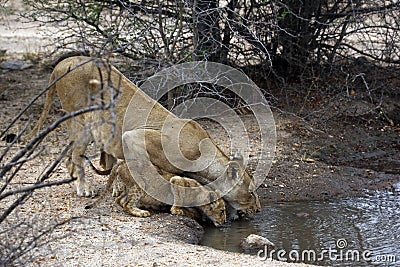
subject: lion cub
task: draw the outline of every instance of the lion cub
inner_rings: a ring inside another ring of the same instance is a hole
[[[121,161],[116,165],[112,169],[109,180],[106,187],[107,192],[113,184],[113,191],[112,195],[116,198],[115,202],[132,215],[138,217],[145,217],[150,216],[150,211],[141,208],[161,209],[167,207],[167,205],[146,194],[139,186],[132,177],[125,161]],[[195,180],[189,178],[177,176],[170,177],[171,186],[174,185],[185,187],[200,187],[208,196],[211,203],[205,205],[194,207],[179,207],[175,204],[182,203],[183,198],[189,197],[195,202],[197,196],[185,195],[182,190],[173,190],[174,197],[174,205],[170,208],[171,214],[184,215],[197,220],[210,220],[216,226],[220,226],[226,222],[226,209],[224,200],[221,197],[219,193],[206,186],[203,186]],[[167,180],[171,174],[164,174],[164,175]]]
[[[219,191],[214,191],[207,186],[202,186],[200,183],[193,179],[177,176],[175,176],[170,179],[171,184],[178,186],[185,187],[198,187],[205,191],[206,195],[209,199],[210,203],[205,205],[197,206],[196,208],[192,207],[181,207],[177,206],[178,203],[182,203],[185,198],[186,200],[189,196],[192,202],[200,201],[198,195],[194,196],[192,192],[188,192],[184,190],[173,190],[174,198],[174,205],[170,208],[171,214],[180,214],[192,218],[199,220],[206,221],[207,219],[212,221],[215,226],[220,226],[226,222],[226,208],[225,203],[220,194]]]

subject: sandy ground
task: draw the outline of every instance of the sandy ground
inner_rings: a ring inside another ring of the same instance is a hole
[[[24,7],[20,0],[15,1],[8,1],[5,8],[0,8],[0,33],[1,39],[0,46],[0,50],[7,50],[7,55],[11,56],[27,54],[36,54],[50,51],[47,46],[51,41],[51,36],[49,36],[48,32],[39,27],[38,23],[27,22],[27,21],[19,16],[19,12],[24,10]]]

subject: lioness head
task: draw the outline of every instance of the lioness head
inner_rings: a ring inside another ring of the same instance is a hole
[[[261,210],[261,207],[258,196],[256,192],[256,186],[249,174],[244,170],[243,157],[236,155],[228,162],[225,172],[224,176],[225,175],[222,186],[223,191],[229,190],[223,198],[226,200],[229,217],[232,219],[235,219],[239,216],[244,216],[252,214]]]

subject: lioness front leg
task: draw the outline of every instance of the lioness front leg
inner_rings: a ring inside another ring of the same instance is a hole
[[[130,169],[134,171],[135,181],[139,186],[145,190],[148,195],[166,204],[171,205],[174,203],[174,197],[169,182],[168,183],[169,178],[165,178],[158,172],[161,170],[168,173],[174,173],[169,166],[165,166],[157,165],[156,163],[168,161],[162,152],[161,137],[161,132],[156,130],[146,129],[135,129],[137,130],[126,131],[123,135],[123,144],[125,156],[125,160]]]
[[[175,200],[170,210],[171,214],[176,215],[185,215],[185,211],[183,207],[178,206],[174,205],[176,204]],[[178,176],[174,176],[171,180],[171,183],[174,183],[174,180],[177,180]],[[174,192],[174,196],[176,193],[177,192]]]

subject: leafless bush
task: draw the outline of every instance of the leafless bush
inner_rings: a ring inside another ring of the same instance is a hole
[[[176,63],[183,60],[202,59],[246,65],[251,65],[272,60],[286,60],[291,74],[298,76],[306,66],[305,63],[332,63],[339,58],[363,55],[378,62],[398,63],[399,50],[396,32],[398,28],[399,8],[396,1],[355,1],[351,2],[342,0],[278,1],[274,0],[261,2],[233,0],[229,1],[204,0],[190,1],[88,1],[68,0],[60,1],[26,0],[33,9],[29,16],[33,19],[48,23],[56,23],[61,31],[56,42],[61,47],[78,48],[98,53],[111,52],[120,53],[131,58],[170,62]],[[294,66],[301,67],[297,72]]]
[[[38,217],[35,212],[22,213],[26,203],[30,201],[34,198],[34,193],[45,187],[49,187],[68,183],[74,180],[73,178],[56,180],[50,179],[55,170],[64,157],[71,145],[70,143],[51,164],[45,168],[44,172],[35,177],[20,179],[24,175],[22,169],[37,157],[44,151],[44,147],[38,146],[44,137],[54,129],[62,120],[58,121],[43,131],[25,146],[18,146],[17,141],[25,131],[26,128],[21,131],[17,134],[11,134],[4,130],[2,133],[3,140],[8,141],[8,145],[2,149],[0,159],[0,224],[1,228],[0,235],[1,240],[0,257],[0,266],[4,266],[23,265],[27,262],[32,260],[32,251],[39,248],[49,240],[44,240],[55,228],[68,222],[71,219],[59,221],[55,219],[50,222],[44,220]],[[43,203],[43,209],[47,200],[43,199],[37,203]],[[18,120],[14,120],[9,126],[13,126]]]
[[[273,93],[281,99],[277,105],[284,103],[287,108],[293,105],[297,106],[297,112],[304,112],[306,106],[318,106],[323,98],[331,99],[338,94],[348,97],[350,92],[356,92],[363,99],[374,93],[372,100],[376,106],[380,99],[381,91],[392,94],[397,92],[393,88],[397,82],[392,72],[399,69],[400,38],[398,34],[400,17],[399,5],[396,0],[378,1],[314,0],[303,1],[289,0],[248,1],[234,0],[223,1],[209,0],[130,1],[123,0],[103,1],[93,0],[89,1],[69,0],[58,1],[26,0],[32,10],[25,15],[31,19],[56,26],[57,31],[54,41],[58,48],[89,51],[92,55],[119,54],[134,60],[131,70],[135,76],[149,76],[161,67],[186,61],[199,60],[210,60],[242,68],[261,88]]]

